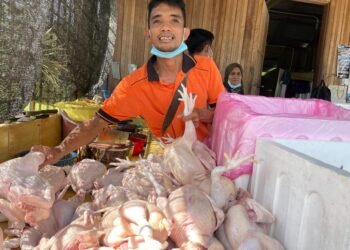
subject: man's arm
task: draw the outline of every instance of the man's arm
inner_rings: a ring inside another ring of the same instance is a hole
[[[38,151],[44,153],[46,157],[46,161],[41,165],[43,166],[49,164],[53,164],[66,155],[72,151],[77,149],[81,146],[89,143],[93,141],[96,137],[108,123],[106,121],[95,115],[94,117],[89,120],[84,122],[71,131],[69,135],[61,142],[61,144],[55,147],[37,146],[32,147],[31,151]]]

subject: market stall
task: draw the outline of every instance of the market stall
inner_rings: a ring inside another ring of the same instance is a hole
[[[226,163],[221,166],[216,166],[215,154],[204,144],[198,140],[193,122],[187,121],[184,136],[169,141],[164,146],[164,151],[155,146],[155,140],[150,141],[143,158],[131,160],[117,158],[105,163],[92,159],[83,159],[71,166],[58,167],[48,165],[38,169],[44,158],[42,153],[32,152],[22,157],[16,158],[1,164],[0,169],[0,188],[3,197],[0,201],[0,210],[9,222],[3,225],[5,236],[4,247],[27,249],[94,249],[98,247],[108,247],[112,249],[234,249],[240,247],[258,246],[270,249],[283,249],[282,245],[267,234],[269,225],[274,223],[273,215],[252,199],[248,192],[242,189],[238,189],[232,181],[221,175],[252,159],[253,155],[228,157]],[[192,98],[184,94],[185,110],[191,112],[194,106]],[[110,131],[100,136],[100,140],[114,139]],[[157,152],[162,154],[150,154]]]

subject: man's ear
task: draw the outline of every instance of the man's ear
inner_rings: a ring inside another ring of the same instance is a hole
[[[206,56],[211,57],[209,58],[213,58],[213,50],[211,46],[212,45],[207,44],[204,49],[204,50],[206,54]]]
[[[190,34],[190,29],[187,27],[185,27],[184,30],[184,40],[188,40],[187,39]]]
[[[148,29],[144,31],[144,36],[146,39],[150,39],[150,30]]]

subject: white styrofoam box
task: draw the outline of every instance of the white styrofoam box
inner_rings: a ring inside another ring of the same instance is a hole
[[[257,161],[254,166],[251,185],[251,193],[256,200],[273,213],[276,219],[269,234],[278,240],[289,250],[350,250],[350,173],[305,154],[307,150],[295,150],[296,142],[284,142],[280,143],[273,140],[259,139],[256,146],[255,156]],[[341,151],[346,155],[350,151]]]
[[[296,151],[309,156],[325,163],[344,170],[350,172],[350,143],[348,142],[318,141],[302,140],[273,139],[274,141]]]
[[[350,103],[342,104],[343,103],[339,104],[335,104],[342,107],[346,109],[350,109]]]

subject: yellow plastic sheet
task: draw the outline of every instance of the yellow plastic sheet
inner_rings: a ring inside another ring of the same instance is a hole
[[[66,102],[60,102],[55,104],[55,107],[66,112],[66,113],[71,120],[79,122],[87,120],[93,117],[96,111],[100,109],[101,105],[95,103],[94,101],[90,100],[74,100],[76,101]]]

